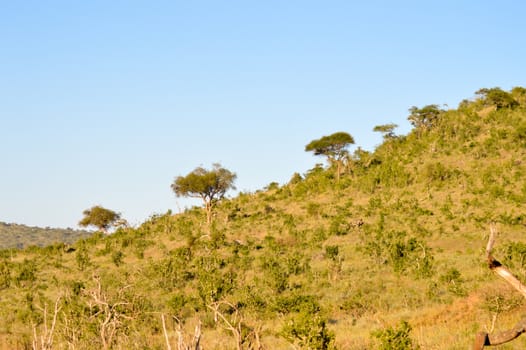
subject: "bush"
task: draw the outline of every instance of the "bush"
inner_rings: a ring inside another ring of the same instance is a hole
[[[389,327],[385,329],[376,331],[372,333],[373,337],[379,340],[380,343],[378,349],[381,350],[404,350],[419,349],[418,345],[414,345],[410,337],[410,333],[412,329],[411,325],[406,321],[402,321],[397,328]]]
[[[334,261],[336,261],[339,254],[339,246],[337,245],[329,245],[325,247],[325,257]]]
[[[11,267],[9,263],[6,259],[3,259],[0,263],[0,289],[8,288],[10,286],[11,280]]]
[[[21,286],[22,282],[26,282],[31,285],[37,278],[36,273],[37,275],[37,267],[34,261],[25,259],[18,266],[18,272],[15,277],[15,282],[17,286]]]
[[[436,162],[434,163],[430,163],[425,166],[424,170],[424,174],[425,178],[427,178],[429,182],[440,183],[456,177],[460,174],[458,170],[453,170],[449,169],[440,162]]]
[[[447,272],[441,275],[439,279],[441,283],[446,285],[449,292],[455,295],[460,296],[466,296],[467,292],[463,285],[463,280],[459,271],[455,268],[450,268]]]
[[[288,279],[290,274],[288,267],[282,265],[278,259],[274,257],[262,256],[262,264],[264,276],[264,280],[267,286],[271,288],[273,292],[277,294],[281,293],[287,289],[289,285]]]
[[[433,273],[433,257],[430,252],[431,249],[426,246],[426,243],[414,237],[408,237],[405,231],[394,231],[384,232],[380,229],[374,237],[367,237],[363,249],[366,254],[376,260],[377,263],[382,263],[391,266],[394,272],[399,273],[409,270],[413,272],[416,277],[430,277]]]
[[[316,313],[320,311],[320,306],[318,302],[318,297],[311,295],[293,294],[291,295],[282,295],[277,297],[273,306],[273,311],[283,314],[287,314],[293,312],[302,312],[306,314],[312,314]]]
[[[355,319],[359,318],[368,312],[375,312],[376,310],[374,303],[377,297],[373,290],[369,290],[359,290],[353,293],[340,305],[340,309],[348,313]]]
[[[339,236],[347,235],[351,229],[351,226],[349,222],[342,216],[338,216],[333,218],[330,224],[329,231],[330,235],[334,235]]]
[[[112,261],[117,267],[121,265],[123,263],[123,259],[124,255],[121,251],[115,251],[112,255]]]
[[[302,348],[307,349],[326,350],[335,348],[334,343],[335,336],[333,332],[329,331],[327,327],[327,321],[318,314],[307,313],[303,312],[290,319],[283,328],[281,333],[283,337],[292,342],[297,344]]]
[[[526,244],[522,242],[511,242],[506,244],[503,248],[505,255],[503,260],[504,264],[512,268],[516,267],[523,269],[526,265]]]
[[[79,269],[79,270],[84,271],[90,264],[91,263],[89,255],[86,246],[86,244],[79,244],[79,245],[76,252],[76,262]]]
[[[182,293],[176,293],[168,300],[167,304],[171,311],[175,316],[181,320],[183,320],[191,316],[194,312],[199,310],[199,301],[193,297],[189,297]]]

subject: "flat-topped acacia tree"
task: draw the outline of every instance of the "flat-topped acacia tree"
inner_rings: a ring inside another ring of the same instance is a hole
[[[109,229],[121,220],[121,214],[118,213],[109,209],[107,209],[99,205],[98,205],[88,209],[84,210],[83,215],[84,215],[83,219],[78,224],[83,227],[92,226],[96,226],[101,232],[108,233]]]
[[[350,134],[344,132],[337,132],[327,136],[324,136],[319,139],[314,140],[305,146],[305,151],[310,152],[314,152],[314,155],[322,155],[327,157],[329,164],[336,164],[336,179],[339,181],[340,176],[344,162],[349,153],[347,149],[349,145],[355,144],[354,139]]]
[[[373,128],[374,133],[375,132],[381,132],[385,141],[395,138],[394,129],[398,128],[398,124],[391,123],[389,124],[378,125]]]
[[[198,198],[202,199],[204,204],[207,217],[207,224],[211,224],[213,209],[216,203],[223,198],[226,192],[231,189],[235,189],[234,182],[237,176],[236,174],[224,168],[220,164],[215,163],[210,170],[200,167],[198,167],[185,176],[177,176],[171,186],[172,189],[178,197],[180,196]]]

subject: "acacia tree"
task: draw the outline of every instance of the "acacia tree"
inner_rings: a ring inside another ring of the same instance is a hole
[[[207,224],[211,224],[213,210],[216,203],[223,198],[226,192],[231,189],[235,189],[234,182],[237,176],[236,174],[222,167],[219,163],[215,163],[210,171],[202,167],[198,167],[185,176],[177,176],[171,186],[172,189],[178,197],[180,196],[198,198],[202,199],[204,204],[207,217]]]
[[[349,134],[345,132],[337,132],[327,136],[324,136],[319,139],[314,140],[305,146],[305,151],[310,152],[314,152],[314,155],[322,155],[327,157],[329,164],[336,164],[336,176],[338,182],[339,180],[341,171],[344,164],[344,160],[348,158],[349,153],[347,149],[349,145],[354,144],[354,138]]]
[[[374,133],[375,132],[381,132],[384,140],[384,144],[386,144],[386,148],[388,153],[391,153],[392,149],[392,145],[387,142],[396,138],[396,134],[395,136],[394,131],[398,126],[399,125],[392,123],[388,124],[378,125],[373,128]]]
[[[116,223],[120,221],[125,222],[121,218],[121,214],[111,210],[105,208],[99,205],[98,205],[83,211],[84,218],[78,224],[83,227],[92,226],[96,226],[101,232],[107,233],[109,228],[116,225]]]
[[[419,134],[424,130],[428,130],[434,127],[437,123],[440,117],[444,110],[439,108],[439,106],[435,104],[431,104],[433,105],[428,105],[421,108],[414,106],[409,109],[410,114],[408,118],[407,118],[410,122],[417,130]]]
[[[479,89],[475,94],[482,97],[481,98],[484,102],[484,104],[489,106],[492,105],[498,110],[504,108],[510,108],[515,107],[518,103],[514,98],[512,94],[505,91],[498,87],[490,88],[491,89],[485,88]]]
[[[391,124],[378,125],[374,127],[373,131],[382,133],[384,140],[387,140],[395,138],[394,129],[395,129],[399,126],[398,125],[393,123],[389,123]]]

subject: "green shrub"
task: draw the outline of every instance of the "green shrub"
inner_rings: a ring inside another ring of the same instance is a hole
[[[508,266],[512,268],[516,267],[521,269],[526,267],[526,243],[518,241],[519,242],[510,242],[504,245],[501,249],[504,253],[503,263]]]
[[[467,292],[463,284],[463,280],[460,272],[455,268],[451,268],[439,277],[439,281],[443,284],[447,286],[447,290],[453,294],[459,296],[466,296]]]
[[[5,259],[4,259],[0,261],[0,289],[8,288],[10,286],[11,282],[11,264]]]
[[[281,264],[277,257],[263,256],[262,259],[262,264],[264,279],[265,284],[273,290],[273,292],[278,294],[281,293],[287,289],[289,285],[288,279],[290,274],[289,268]]]
[[[339,254],[339,246],[337,245],[329,245],[325,247],[325,257],[333,261],[336,261]]]
[[[340,306],[340,309],[348,313],[355,319],[359,318],[368,312],[374,312],[376,309],[374,302],[377,297],[372,290],[358,290],[346,298]]]
[[[312,217],[316,217],[320,216],[321,212],[321,206],[319,203],[309,202],[306,207],[307,213],[308,215]]]
[[[373,331],[372,336],[377,339],[380,343],[378,347],[379,350],[410,350],[419,349],[418,345],[414,345],[410,335],[412,328],[407,321],[401,321],[397,328],[389,327],[382,330]]]
[[[112,262],[116,265],[114,266],[119,266],[123,263],[124,253],[123,255],[122,251],[115,251],[112,255]]]
[[[75,258],[76,260],[77,266],[79,270],[84,271],[91,263],[87,248],[86,249],[86,244],[79,244],[77,249]]]
[[[350,232],[351,228],[350,224],[344,216],[336,216],[331,220],[329,230],[329,234],[332,235],[341,236],[346,235]]]
[[[172,314],[181,320],[183,320],[189,317],[193,314],[200,309],[198,300],[194,298],[188,296],[181,292],[177,292],[172,295],[168,301],[167,304]]]
[[[431,276],[434,272],[433,263],[433,258],[431,251],[423,241],[417,238],[408,236],[405,231],[391,231],[385,232],[379,229],[374,236],[368,236],[364,237],[365,241],[362,248],[366,255],[374,259],[376,263],[385,264],[389,265],[395,273],[401,273],[410,270],[416,277],[423,278]]]
[[[320,311],[320,306],[318,302],[318,297],[311,295],[306,295],[297,293],[293,293],[288,295],[281,295],[276,298],[272,308],[272,310],[281,314],[287,314],[293,312],[302,312],[306,314],[314,314]]]
[[[327,327],[327,320],[317,313],[308,313],[302,312],[293,317],[291,317],[282,329],[281,334],[283,337],[292,342],[299,345],[302,349],[321,350],[335,349],[334,343],[335,335]]]
[[[15,282],[17,286],[21,286],[23,284],[27,283],[31,285],[37,278],[37,268],[36,263],[32,260],[28,260],[26,257],[22,262],[18,264],[17,268],[17,272],[15,276]]]

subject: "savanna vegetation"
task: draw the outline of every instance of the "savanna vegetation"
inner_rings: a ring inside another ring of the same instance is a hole
[[[523,298],[486,268],[485,251],[490,222],[495,222],[501,232],[493,253],[521,278],[526,272],[526,207],[526,89],[518,87],[506,92],[498,88],[482,89],[452,110],[433,105],[410,108],[408,117],[414,128],[406,135],[395,135],[396,124],[370,127],[385,136],[383,142],[372,153],[355,146],[351,134],[340,132],[306,143],[305,151],[328,157],[327,167],[318,165],[304,174],[293,174],[287,184],[272,183],[258,191],[227,198],[223,194],[234,185],[235,174],[218,166],[176,178],[171,188],[177,195],[200,195],[206,208],[196,207],[175,215],[170,212],[155,215],[138,227],[121,227],[109,236],[99,232],[68,247],[61,243],[21,250],[7,249],[0,252],[0,345],[10,349],[168,349],[194,348],[197,341],[203,349],[468,349],[479,331],[494,332],[510,328],[521,318]],[[228,177],[218,197],[195,185],[215,170]],[[499,349],[523,349],[526,339],[519,338]]]

